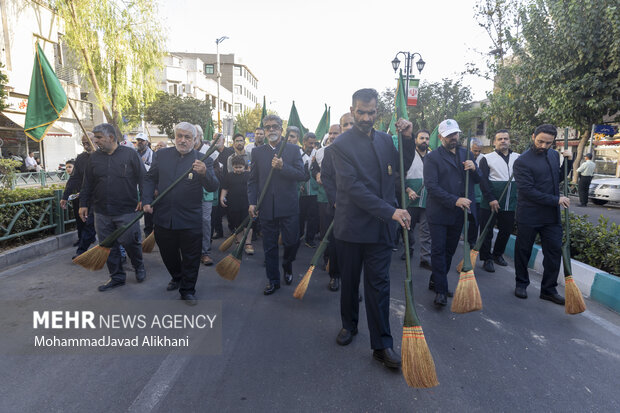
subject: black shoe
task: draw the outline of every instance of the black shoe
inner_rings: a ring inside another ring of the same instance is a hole
[[[306,247],[313,248],[313,249],[317,247],[317,245],[312,241],[309,242],[307,241],[306,240],[305,245]]]
[[[439,307],[445,307],[447,304],[447,298],[446,294],[442,293],[436,293],[436,296],[434,300],[434,304]]]
[[[181,300],[184,300],[185,303],[190,306],[194,306],[197,305],[197,301],[196,297],[192,294],[186,294],[181,296]]]
[[[428,289],[432,291],[435,291],[435,285],[433,280],[431,278],[429,281]],[[453,292],[449,291],[445,294],[449,297],[453,297]]]
[[[335,292],[339,290],[340,283],[338,278],[330,278],[330,280],[328,286],[329,290]]]
[[[489,259],[487,260],[485,260],[483,265],[483,269],[488,272],[493,273],[495,272],[494,263],[493,265],[493,260]]]
[[[338,334],[337,338],[336,340],[338,345],[345,346],[351,343],[353,338],[358,332],[358,330],[356,329],[352,331],[342,328]]]
[[[565,298],[558,294],[559,293],[549,294],[545,294],[541,293],[540,296],[541,299],[550,301],[559,305],[565,305]]]
[[[498,257],[494,257],[494,260],[495,264],[502,266],[507,266],[508,264],[504,258],[502,257],[504,256],[500,256]]]
[[[168,284],[166,288],[167,291],[171,291],[176,290],[179,288],[180,284],[180,282],[175,280],[171,280]]]
[[[388,348],[380,350],[373,350],[373,358],[383,363],[386,367],[391,368],[401,368],[401,359],[395,351],[391,348]]]
[[[291,284],[293,280],[293,276],[292,273],[290,273],[284,272],[284,280],[287,285],[289,285]]]
[[[105,284],[98,286],[98,290],[102,292],[118,287],[125,285],[125,281],[116,281],[112,279],[109,279]]]
[[[426,261],[421,261],[419,266],[422,268],[426,269],[430,271],[432,271],[432,268],[431,264]]]
[[[142,266],[142,267],[136,270],[136,275],[135,273],[136,281],[139,283],[143,282],[145,280],[146,274],[144,266]]]
[[[268,283],[264,289],[264,295],[269,295],[273,294],[276,290],[280,288],[280,284]]]
[[[527,292],[525,287],[516,287],[514,293],[516,297],[523,299],[527,299]]]

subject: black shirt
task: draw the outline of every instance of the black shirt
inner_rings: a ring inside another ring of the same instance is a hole
[[[91,154],[88,160],[80,193],[80,207],[93,207],[95,212],[105,215],[115,216],[134,212],[139,201],[139,189],[141,193],[145,172],[145,168],[137,152],[133,149],[119,145],[111,155],[99,150]]]
[[[249,206],[247,192],[247,184],[249,176],[249,172],[244,171],[243,173],[239,174],[233,172],[228,174],[224,178],[222,188],[228,191],[226,196],[227,202],[227,207],[229,211],[236,211],[245,210],[247,211]]]
[[[80,192],[82,185],[85,170],[87,166],[90,154],[87,152],[83,152],[77,156],[74,166],[73,172],[69,178],[66,184],[65,189],[63,193],[62,199],[67,200],[69,195]]]

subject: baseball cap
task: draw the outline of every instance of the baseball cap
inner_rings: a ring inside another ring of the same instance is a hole
[[[445,137],[455,132],[462,132],[459,128],[458,124],[455,120],[451,119],[446,119],[439,124],[438,129],[438,133],[443,137]]]
[[[139,133],[135,136],[135,140],[140,140],[149,141],[149,137],[145,134],[143,133]]]

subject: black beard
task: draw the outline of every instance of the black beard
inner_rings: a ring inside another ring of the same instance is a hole
[[[421,152],[426,152],[427,148],[428,150],[428,146],[427,144],[423,144],[421,145],[416,145],[417,150]]]

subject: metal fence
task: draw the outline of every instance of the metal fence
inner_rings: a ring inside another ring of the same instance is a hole
[[[50,184],[66,182],[70,176],[64,171],[53,171],[49,172],[45,171],[40,171],[38,172],[33,172],[17,173],[13,184],[12,189],[16,187],[31,186],[39,186],[44,187]]]
[[[54,195],[50,197],[4,204],[0,204],[0,216],[4,217],[0,225],[0,241],[4,241],[26,235],[52,230],[57,235],[67,232],[67,225],[75,222],[75,217],[72,208],[71,202],[67,202],[67,210],[61,208],[60,203],[63,191],[61,190],[54,190]],[[12,210],[12,216],[5,217],[5,211]]]

